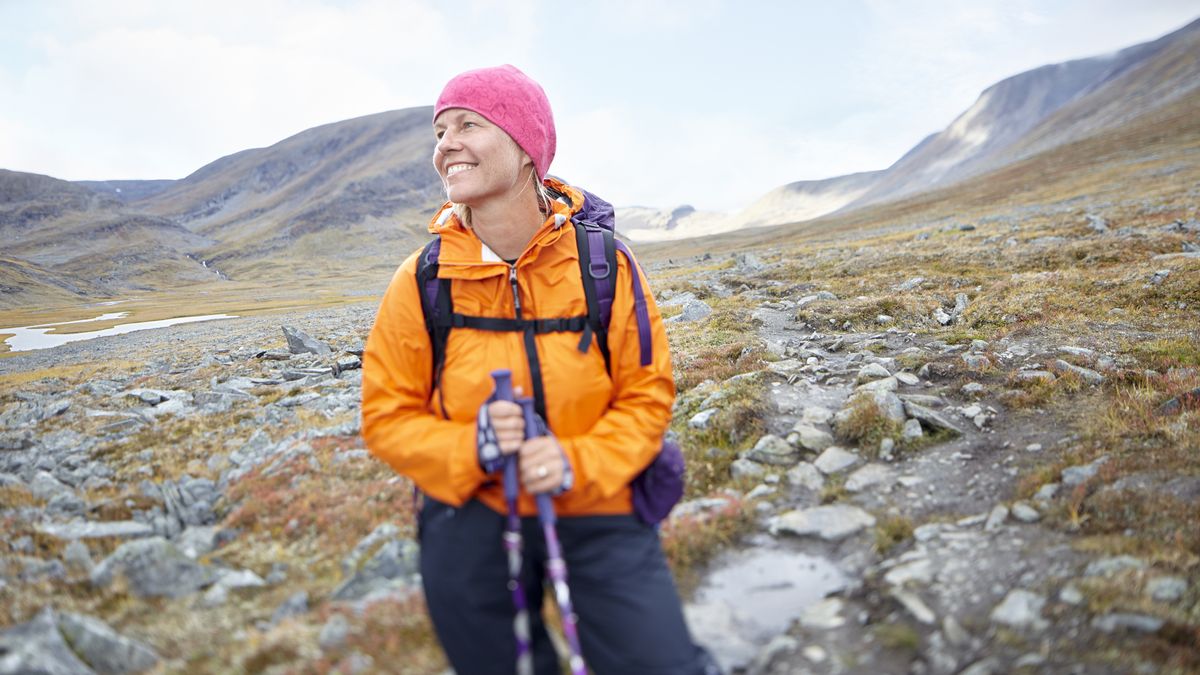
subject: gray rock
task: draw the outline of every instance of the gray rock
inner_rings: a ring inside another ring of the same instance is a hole
[[[944,326],[949,325],[953,322],[954,318],[940,307],[939,307],[934,310],[933,319],[939,324]]]
[[[892,376],[900,383],[907,386],[917,386],[920,382],[920,378],[912,373],[904,372],[897,372]]]
[[[121,635],[101,620],[88,616],[70,613],[64,613],[59,616],[58,627],[75,652],[98,673],[107,674],[141,673],[155,667],[160,660],[158,654],[148,645]]]
[[[919,420],[921,424],[933,430],[946,430],[960,435],[964,432],[953,422],[948,418],[940,413],[914,402],[911,398],[903,403],[904,410],[908,416]]]
[[[1049,371],[1043,370],[1024,370],[1016,373],[1016,378],[1021,381],[1033,381],[1052,382],[1057,378],[1055,374]]]
[[[771,434],[767,434],[760,438],[754,447],[745,453],[744,458],[756,462],[763,464],[782,466],[790,466],[796,464],[800,458],[799,451],[784,440]]]
[[[176,545],[182,553],[192,559],[197,559],[213,551],[216,547],[219,531],[217,526],[192,526],[183,530],[175,541]]]
[[[57,617],[52,609],[46,608],[27,623],[16,625],[0,633],[0,673],[8,674],[69,675],[85,675],[96,672],[78,657],[68,644],[57,627]]]
[[[906,420],[905,407],[903,402],[895,393],[888,391],[875,391],[870,394],[879,410],[888,419],[901,425]]]
[[[829,475],[843,471],[858,463],[861,459],[858,455],[837,446],[830,446],[812,463],[822,473]]]
[[[1171,270],[1169,269],[1162,269],[1154,272],[1149,281],[1150,284],[1156,286],[1160,285],[1170,276]]]
[[[730,468],[732,478],[736,480],[757,478],[763,476],[767,470],[764,465],[745,459],[739,458],[732,462]]]
[[[801,462],[787,472],[786,477],[789,484],[798,487],[814,492],[818,492],[823,488],[825,483],[824,478],[821,473],[813,464],[806,462]]]
[[[383,523],[375,527],[373,531],[359,541],[352,550],[341,562],[342,575],[348,577],[357,572],[363,561],[369,559],[386,542],[400,539],[400,529],[392,523]]]
[[[318,637],[318,644],[322,650],[331,650],[336,649],[344,645],[349,635],[350,626],[346,618],[341,614],[333,614],[322,627]]]
[[[1028,629],[1041,630],[1045,629],[1050,624],[1040,615],[1047,601],[1044,597],[1033,592],[1021,589],[1014,589],[1007,594],[1003,601],[992,610],[990,617],[994,623],[999,623],[1018,630]]]
[[[933,580],[935,573],[932,561],[928,558],[918,558],[908,562],[898,565],[887,572],[884,576],[884,580],[893,587],[902,587],[913,584],[922,585],[928,584]]]
[[[312,337],[301,330],[287,326],[281,326],[288,343],[288,348],[291,354],[296,354],[311,353],[320,356],[328,355],[332,353],[331,348],[327,344]]]
[[[1058,351],[1094,361],[1096,357],[1096,352],[1090,349],[1072,346],[1058,346]]]
[[[1170,603],[1174,603],[1182,599],[1188,588],[1187,580],[1181,577],[1158,577],[1151,580],[1146,584],[1146,592],[1153,600]]]
[[[1104,558],[1090,562],[1085,569],[1084,576],[1111,577],[1123,572],[1131,570],[1145,570],[1148,564],[1143,560],[1129,555],[1122,555]]]
[[[801,308],[818,301],[837,301],[838,297],[833,293],[826,291],[821,291],[815,294],[804,296],[797,301],[797,307]]]
[[[1083,483],[1096,476],[1101,466],[1108,461],[1109,457],[1105,455],[1086,465],[1073,466],[1065,469],[1061,472],[1061,483],[1068,487],[1074,487]]]
[[[1027,523],[1037,522],[1041,518],[1041,514],[1034,508],[1026,502],[1019,501],[1013,504],[1011,511],[1013,517],[1022,522]]]
[[[1096,385],[1103,383],[1106,378],[1104,375],[1094,370],[1074,365],[1060,359],[1056,359],[1055,364],[1058,369],[1076,374],[1089,384]]]
[[[702,430],[707,429],[712,419],[717,414],[718,409],[714,408],[711,408],[700,411],[688,420],[688,427],[693,429]]]
[[[1061,487],[1059,483],[1047,483],[1049,484],[1042,485],[1034,496],[1034,499],[1040,503],[1044,504],[1053,500]]]
[[[685,291],[672,295],[663,297],[657,304],[662,307],[673,306],[680,306],[699,298],[691,291]]]
[[[869,488],[874,488],[882,492],[890,491],[896,480],[896,476],[892,470],[882,464],[872,463],[864,466],[853,472],[846,480],[845,488],[852,493],[860,492]]]
[[[828,448],[833,445],[834,439],[830,433],[820,429],[807,422],[802,421],[795,424],[793,430],[798,436],[798,444],[805,449],[816,452],[820,452]]]
[[[1001,663],[999,659],[995,657],[987,657],[976,662],[964,669],[957,675],[998,675],[1003,672]]]
[[[963,293],[958,293],[955,297],[955,307],[951,310],[953,315],[957,316],[962,314],[966,310],[969,305],[969,299],[967,295]]]
[[[975,382],[970,382],[961,386],[960,391],[964,394],[970,396],[978,396],[984,392],[985,388],[982,384]]]
[[[300,615],[306,613],[309,609],[309,597],[307,591],[302,590],[290,596],[276,608],[272,615],[271,624],[276,625],[287,618]]]
[[[65,548],[63,552],[63,560],[69,572],[90,575],[93,568],[94,564],[87,546],[82,542],[77,539],[70,542]]]
[[[813,536],[832,541],[840,540],[858,532],[864,528],[874,526],[876,519],[869,513],[857,507],[843,504],[833,504],[801,510],[790,511],[779,516],[773,520],[770,527],[772,534],[784,533],[799,536]]]
[[[682,312],[665,320],[668,322],[691,322],[703,320],[712,314],[712,308],[708,304],[701,300],[693,300],[684,304]]]
[[[159,537],[125,542],[95,568],[90,576],[92,584],[99,587],[107,587],[118,576],[123,576],[128,580],[131,592],[141,597],[154,596],[179,597],[192,593],[209,584],[214,579],[212,571],[190,559],[169,542]]]
[[[153,528],[150,524],[134,521],[114,521],[96,522],[77,520],[64,523],[44,523],[36,526],[37,532],[65,540],[115,538],[134,538],[147,537],[154,534]]]
[[[220,576],[217,580],[205,593],[202,600],[203,605],[209,607],[215,607],[225,603],[231,590],[242,588],[261,587],[267,584],[260,576],[249,570],[228,571]]]
[[[862,383],[877,379],[889,377],[891,374],[886,368],[879,364],[875,363],[870,363],[865,365],[860,369],[856,378],[857,382]]]
[[[38,471],[34,475],[29,484],[29,490],[36,498],[47,501],[60,494],[67,494],[71,493],[71,488],[61,482],[50,473],[46,471]]]
[[[895,291],[904,292],[910,291],[917,287],[925,281],[924,277],[919,276],[911,278],[904,282],[893,287]]]
[[[1069,605],[1076,606],[1080,605],[1085,601],[1085,597],[1076,584],[1072,582],[1065,585],[1059,592],[1059,600],[1064,603]]]
[[[1144,633],[1154,633],[1160,630],[1164,624],[1164,620],[1153,616],[1129,613],[1111,613],[1093,618],[1092,625],[1095,629],[1107,633],[1112,633],[1121,630],[1127,630]]]
[[[419,584],[418,545],[410,540],[392,539],[379,548],[373,556],[354,575],[335,590],[332,597],[336,600],[354,600],[359,599],[381,588],[412,586]]]
[[[894,588],[889,592],[908,612],[911,615],[921,623],[928,625],[932,625],[936,623],[936,615],[929,607],[916,593],[898,588]]]
[[[833,412],[827,408],[815,405],[805,406],[802,416],[802,421],[815,425],[822,424],[827,424],[833,416]]]
[[[19,580],[25,583],[36,583],[48,580],[62,579],[67,573],[64,564],[58,560],[43,560],[36,558],[24,558],[23,566],[17,576]]]
[[[846,603],[841,598],[827,598],[804,609],[799,616],[799,623],[804,627],[817,630],[829,630],[842,627],[847,622],[842,613]]]
[[[988,531],[998,529],[1007,519],[1009,515],[1009,510],[1005,505],[1001,504],[996,506],[990,511],[984,526],[984,529]]]
[[[967,367],[973,370],[983,370],[991,366],[991,360],[986,355],[968,353],[961,355],[961,358]]]
[[[920,421],[914,418],[909,418],[905,423],[903,428],[901,437],[904,442],[912,442],[923,437],[924,433]]]
[[[735,258],[737,268],[740,273],[749,273],[760,272],[768,267],[759,257],[752,253],[739,253]]]

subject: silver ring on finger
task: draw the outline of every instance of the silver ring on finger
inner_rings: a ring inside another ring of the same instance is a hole
[[[542,465],[537,468],[536,474],[538,479],[544,478],[548,475],[549,471],[545,465]]]

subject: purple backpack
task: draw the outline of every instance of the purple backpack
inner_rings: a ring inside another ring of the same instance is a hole
[[[638,326],[641,366],[649,366],[653,359],[649,311],[640,280],[640,270],[628,246],[615,238],[615,211],[610,203],[582,189],[584,204],[572,219],[576,231],[583,285],[588,310],[586,315],[566,318],[542,319],[521,316],[519,307],[514,319],[468,316],[454,312],[450,292],[451,280],[438,278],[438,259],[440,252],[440,237],[436,237],[425,246],[418,261],[417,282],[421,289],[422,308],[433,348],[433,368],[435,384],[440,380],[449,331],[457,326],[484,330],[523,333],[533,382],[535,407],[539,415],[548,422],[544,402],[544,389],[534,337],[537,333],[580,332],[579,352],[587,353],[594,335],[610,375],[612,362],[606,339],[615,291],[618,251],[627,258],[631,272],[635,311]],[[631,482],[635,512],[642,522],[652,525],[666,518],[683,493],[685,468],[682,452],[676,442],[664,441],[656,459]],[[570,197],[546,186],[552,196],[568,202]],[[444,417],[446,408],[439,402]]]

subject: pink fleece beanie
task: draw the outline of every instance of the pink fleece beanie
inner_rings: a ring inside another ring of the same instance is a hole
[[[501,128],[531,157],[539,179],[543,179],[554,157],[556,148],[556,133],[550,105],[543,88],[513,65],[493,67],[467,71],[456,76],[447,83],[436,102],[434,113],[434,120],[443,111],[450,108],[463,108],[476,112]]]

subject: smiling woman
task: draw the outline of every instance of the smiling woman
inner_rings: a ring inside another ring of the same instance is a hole
[[[675,392],[665,333],[649,288],[627,248],[618,257],[611,231],[611,205],[545,175],[557,148],[553,117],[543,88],[511,65],[465,72],[447,84],[435,106],[433,163],[450,198],[429,224],[436,239],[401,265],[385,295],[363,355],[362,433],[371,452],[411,479],[425,498],[419,519],[422,576],[430,617],[456,673],[558,673],[558,658],[539,610],[548,585],[559,603],[573,674],[715,674],[717,666],[690,636],[646,501],[632,486],[650,463],[658,464]],[[608,233],[588,220],[607,211]],[[524,391],[533,398],[512,401]]]

